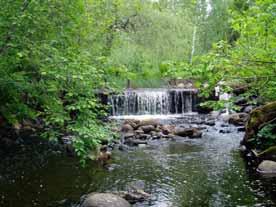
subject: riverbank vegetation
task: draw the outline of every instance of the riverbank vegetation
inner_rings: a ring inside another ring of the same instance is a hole
[[[29,120],[33,125],[43,125],[42,135],[50,139],[56,139],[64,135],[75,135],[74,144],[78,155],[85,160],[89,151],[94,148],[105,138],[113,136],[101,120],[107,114],[107,109],[100,105],[95,94],[95,89],[122,89],[129,78],[132,87],[159,87],[171,79],[194,79],[197,87],[202,88],[205,94],[209,94],[220,81],[227,82],[225,90],[231,90],[230,84],[235,84],[246,87],[245,98],[255,96],[262,97],[263,102],[275,100],[276,88],[276,50],[276,20],[275,13],[276,5],[273,0],[257,0],[253,1],[233,0],[221,1],[185,0],[177,1],[103,0],[74,0],[45,1],[31,0],[0,1],[1,10],[0,15],[0,111],[1,125],[8,125],[20,130]]]

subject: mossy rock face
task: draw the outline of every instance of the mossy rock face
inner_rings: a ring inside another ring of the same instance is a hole
[[[273,120],[276,119],[276,102],[272,102],[257,108],[251,111],[250,116],[246,124],[246,132],[243,140],[243,144],[248,145],[249,140],[254,139],[255,135],[256,136],[260,129],[262,129],[265,125],[269,123]]]

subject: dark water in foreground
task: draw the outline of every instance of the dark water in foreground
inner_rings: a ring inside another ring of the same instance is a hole
[[[56,152],[39,150],[43,146],[36,146],[37,150],[29,151],[28,147],[24,152],[19,153],[11,159],[3,158],[0,164],[0,207],[72,207],[77,206],[81,196],[89,192],[95,192],[123,190],[134,181],[145,181],[145,191],[152,194],[151,200],[135,206],[177,207],[196,206],[228,207],[235,206],[273,206],[276,201],[276,180],[271,178],[263,178],[249,172],[238,150],[239,142],[244,134],[235,132],[228,134],[221,134],[215,131],[214,127],[210,127],[208,132],[205,132],[202,139],[194,140],[182,139],[174,141],[157,141],[145,148],[138,148],[129,152],[114,152],[113,170],[109,172],[91,163],[87,168],[80,168],[78,162],[75,158],[66,157]]]

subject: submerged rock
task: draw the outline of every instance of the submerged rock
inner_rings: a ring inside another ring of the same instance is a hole
[[[268,160],[265,160],[261,162],[258,167],[257,170],[259,173],[268,174],[276,174],[276,162]]]
[[[130,207],[131,205],[124,199],[117,195],[109,193],[92,193],[90,194],[89,194],[82,204],[81,207]]]
[[[96,159],[96,160],[102,164],[103,165],[105,165],[111,158],[112,153],[108,151],[108,150],[107,146],[102,146],[98,155]]]

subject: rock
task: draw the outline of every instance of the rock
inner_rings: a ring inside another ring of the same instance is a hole
[[[129,202],[129,203],[134,204],[138,202],[142,202],[149,198],[151,196],[147,193],[146,193],[142,190],[137,190],[133,192],[125,192],[121,194],[123,194],[122,197]]]
[[[253,106],[251,105],[245,107],[241,110],[245,113],[249,113],[253,110]]]
[[[109,193],[90,193],[81,205],[81,207],[131,207],[131,205],[124,199],[117,195],[116,195]]]
[[[138,134],[140,135],[136,135],[137,140],[138,139],[145,140],[150,139],[151,135],[147,134]]]
[[[100,151],[98,155],[96,160],[98,161],[103,165],[105,165],[111,158],[111,152],[108,151],[107,146],[102,146],[100,149]]]
[[[248,90],[249,90],[249,87],[246,85],[233,85],[232,87],[233,91],[232,92],[236,95],[240,95],[244,93]]]
[[[197,129],[194,128],[193,134],[190,136],[188,137],[193,138],[201,138],[203,133]]]
[[[141,126],[141,128],[144,132],[145,133],[150,133],[150,132],[155,130],[155,127],[152,125],[143,125],[145,126]]]
[[[227,124],[223,124],[225,123],[221,124],[221,127],[229,127],[229,125]]]
[[[276,101],[274,102],[272,102],[260,107],[253,109],[249,115],[249,118],[246,124],[246,130],[244,138],[242,142],[246,146],[251,148],[251,147],[255,148],[257,147],[252,145],[254,144],[248,140],[250,140],[255,138],[259,130],[267,124],[276,119]]]
[[[162,125],[158,125],[155,129],[156,132],[161,132],[162,130]]]
[[[246,125],[245,124],[248,118],[248,114],[244,113],[234,113],[236,114],[231,114],[229,117],[228,123],[229,122],[231,124],[238,126]]]
[[[123,135],[124,139],[129,139],[135,137],[135,134],[133,133],[127,133]]]
[[[242,144],[239,148],[242,153],[243,153],[247,152],[247,148],[243,145]]]
[[[212,111],[210,114],[211,118],[216,119],[219,117],[220,113],[220,111]]]
[[[129,124],[124,124],[121,129],[122,132],[133,132],[133,127]]]
[[[140,121],[139,120],[135,120],[129,119],[127,120],[125,120],[124,124],[126,124],[130,125],[133,129],[137,129],[139,126]]]
[[[136,136],[137,135],[144,134],[144,131],[142,129],[138,129],[136,130],[135,131]]]
[[[141,144],[147,144],[147,141],[136,139],[129,139],[125,141],[125,144],[128,144],[130,146],[137,146]]]
[[[118,148],[120,151],[127,151],[128,150],[128,146],[123,144],[120,144]]]
[[[150,134],[150,136],[156,136],[158,132],[155,131],[151,131]]]
[[[156,120],[146,119],[148,120],[144,120],[140,121],[139,125],[137,126],[139,127],[151,125],[155,127],[154,128],[158,126],[159,124]]]
[[[174,133],[176,135],[184,137],[188,136],[192,136],[194,132],[193,129],[194,128],[188,128],[176,127]]]
[[[257,169],[258,172],[265,174],[276,174],[276,162],[268,160],[263,160],[265,161],[262,161],[259,165]]]
[[[243,97],[240,97],[236,99],[234,103],[237,105],[241,106],[242,105],[246,104],[247,103],[247,99]]]
[[[243,126],[239,127],[237,129],[238,132],[244,132],[245,131],[245,127]]]
[[[222,134],[231,133],[231,130],[227,129],[222,129],[218,131],[220,132],[218,133],[224,133]]]
[[[184,128],[178,127],[175,129],[175,133],[174,134],[178,136],[184,137],[195,138],[200,138],[202,137],[202,133],[199,129],[195,128]]]
[[[205,125],[212,126],[216,125],[215,124],[215,120],[212,119],[210,120],[205,121]]]
[[[175,127],[176,126],[170,125],[163,125],[162,127],[161,125],[161,130],[164,135],[167,135],[171,133],[172,131],[173,133],[173,131]]]

